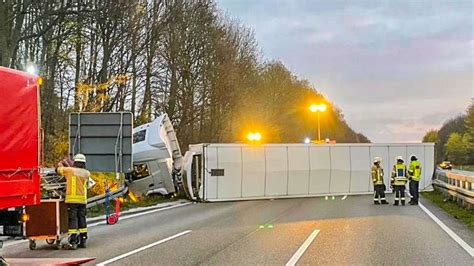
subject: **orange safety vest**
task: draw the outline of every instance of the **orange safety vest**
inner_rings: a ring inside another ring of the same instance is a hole
[[[66,196],[65,203],[83,204],[87,204],[87,194],[88,180],[90,177],[90,173],[88,170],[79,168],[71,167],[58,167],[57,172],[66,178],[67,182]]]

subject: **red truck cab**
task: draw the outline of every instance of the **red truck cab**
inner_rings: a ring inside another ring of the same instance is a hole
[[[7,68],[0,66],[0,235],[17,235],[19,229],[11,224],[19,221],[14,221],[23,206],[39,204],[40,200],[40,149],[41,145],[39,91],[39,86],[42,81],[40,77],[28,73]]]

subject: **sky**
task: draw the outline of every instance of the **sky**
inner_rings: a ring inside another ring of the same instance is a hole
[[[366,135],[373,142],[419,142],[428,129],[437,129],[448,119],[464,112],[474,97],[473,67],[474,63],[474,0],[437,0],[423,1],[419,0],[395,1],[279,0],[218,0],[218,7],[231,17],[253,30],[262,54],[262,60],[280,60],[296,75],[307,80],[341,109],[346,120],[353,129]]]

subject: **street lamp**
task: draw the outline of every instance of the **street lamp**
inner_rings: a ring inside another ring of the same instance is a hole
[[[327,106],[324,104],[312,104],[311,106],[310,104],[309,110],[314,113],[317,113],[318,133],[318,142],[322,141],[321,140],[320,125],[320,114],[321,112],[325,112],[327,110]]]

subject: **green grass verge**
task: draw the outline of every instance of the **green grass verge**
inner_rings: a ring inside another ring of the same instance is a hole
[[[474,165],[454,165],[454,167],[453,165],[454,169],[456,169],[466,171],[474,171]]]
[[[175,201],[179,199],[179,197],[170,198],[168,197],[164,197],[160,195],[150,195],[152,196],[145,197],[136,202],[133,202],[129,199],[122,203],[121,202],[120,211],[122,212],[131,209],[141,207],[147,207],[155,205],[160,203],[169,202]],[[89,208],[87,212],[87,217],[91,218],[103,215],[105,215],[105,204],[102,204]],[[111,212],[115,212],[115,201],[110,201]]]
[[[423,192],[421,193],[424,197],[432,202],[452,216],[466,224],[470,229],[474,231],[474,210],[469,210],[458,205],[457,203],[450,200],[446,200],[444,196],[441,192],[434,190],[436,191],[430,192]]]

